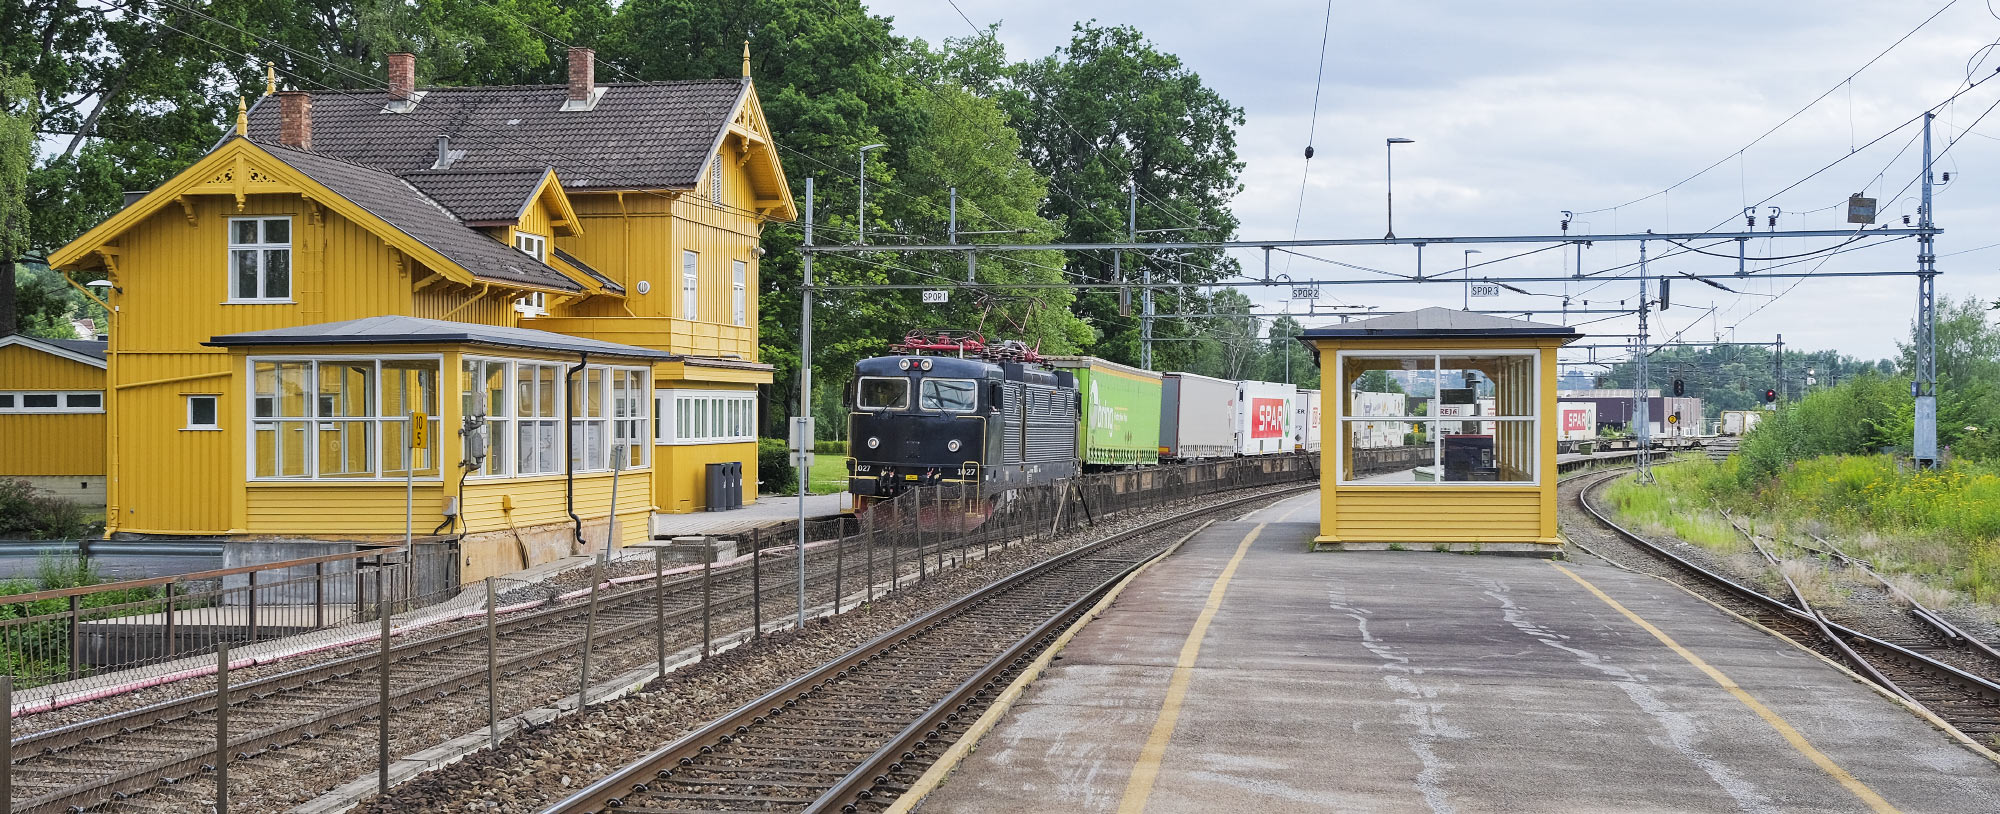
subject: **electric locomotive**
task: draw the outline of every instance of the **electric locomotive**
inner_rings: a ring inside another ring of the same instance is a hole
[[[929,337],[912,335],[891,349],[900,354],[858,361],[849,390],[849,487],[858,508],[895,497],[910,488],[944,483],[979,484],[991,491],[1052,482],[1078,472],[1077,436],[1079,395],[1073,374],[1045,365],[1038,354],[1015,340],[989,345],[978,337],[941,334]],[[950,352],[955,356],[926,354]]]

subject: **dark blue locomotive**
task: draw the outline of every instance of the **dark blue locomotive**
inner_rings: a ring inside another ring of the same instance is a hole
[[[849,395],[849,488],[858,506],[895,497],[912,487],[954,483],[980,483],[984,488],[1001,489],[1052,482],[1078,473],[1078,392],[1073,375],[1040,364],[1034,354],[1012,343],[991,348],[975,341],[951,340],[948,346],[908,340],[897,348],[912,354],[865,359],[857,363]],[[947,348],[963,353],[970,348],[984,359],[917,355],[914,351]]]

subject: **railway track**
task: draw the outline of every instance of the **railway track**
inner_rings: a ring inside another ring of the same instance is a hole
[[[930,765],[938,748],[955,740],[1014,675],[1112,585],[1173,544],[1172,530],[1203,515],[1313,489],[1308,485],[1238,499],[1185,512],[1113,536],[1029,568],[908,623],[623,768],[545,810],[545,814],[589,812],[746,811],[860,812],[884,809]]]
[[[46,814],[84,810],[112,801],[122,810],[149,810],[142,793],[212,770],[215,757],[215,693],[211,690],[27,736],[14,742],[14,795],[19,813]],[[324,736],[373,718],[379,713],[378,654],[373,649],[231,686],[229,710],[232,760]],[[484,717],[487,632],[477,626],[392,647],[391,709],[442,702],[461,703]],[[498,622],[497,663],[505,699],[509,681],[526,680],[539,669],[567,665],[580,655],[589,612],[588,603],[577,601]],[[598,596],[596,650],[631,642],[650,645],[656,617],[655,592],[649,580],[636,587],[603,592]],[[703,578],[698,574],[667,579],[663,598],[669,647],[675,650],[700,645]],[[750,566],[737,565],[710,572],[711,626],[718,632],[733,632],[751,626]],[[814,552],[809,558],[809,583],[831,583],[834,565],[830,552]],[[788,574],[767,574],[766,589],[794,578]]]
[[[1991,748],[2000,747],[2000,684],[1991,677],[2000,674],[2000,664],[1984,675],[1941,660],[1924,645],[1896,642],[1855,630],[1826,618],[1796,593],[1791,601],[1774,597],[1701,566],[1613,522],[1592,500],[1598,489],[1623,473],[1613,471],[1593,476],[1576,491],[1574,500],[1584,513],[1619,538],[1670,567],[1688,585],[1706,597],[1836,661],[1842,661],[1885,690],[1925,708],[1963,734]]]

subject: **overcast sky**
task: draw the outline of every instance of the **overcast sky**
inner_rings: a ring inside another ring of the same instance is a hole
[[[1845,155],[1848,159],[1769,201],[1783,209],[1780,229],[1845,229],[1845,197],[1860,190],[1880,199],[1883,223],[1916,214],[1917,125],[1889,132],[1964,86],[2000,69],[2000,23],[1983,0],[1961,0],[1847,84],[1842,81],[1946,3],[1827,0],[1811,3],[1684,2],[1671,4],[1405,2],[1334,4],[1299,237],[1380,237],[1384,231],[1384,138],[1415,139],[1396,148],[1396,231],[1399,237],[1557,233],[1562,209],[1580,213],[1571,229],[1585,233],[1698,231],[1741,228],[1741,211]],[[1041,57],[1065,42],[1078,18],[1135,25],[1247,113],[1238,137],[1244,189],[1235,202],[1243,239],[1291,238],[1300,199],[1325,3],[1242,0],[1225,4],[1090,0],[957,0],[958,7],[980,27],[997,21],[1011,58]],[[1834,349],[1865,358],[1893,357],[1915,311],[1914,277],[1728,281],[1735,295],[1682,278],[1653,333],[1697,339],[1765,341],[1782,332],[1789,349]],[[1978,120],[2000,97],[2000,80],[1974,89],[1942,109],[1934,126],[1938,172],[1953,174],[1936,199],[1941,296],[2000,298],[2000,245],[1994,221],[2000,198],[2000,113]],[[1541,297],[1505,292],[1474,307],[1515,308],[1607,307],[1637,297],[1636,280],[1601,281],[1521,285]],[[1462,304],[1459,283],[1346,286],[1324,290],[1321,301],[1378,306],[1383,311]],[[874,0],[872,10],[894,18],[897,32],[934,41],[973,31],[950,4],[936,0]],[[1880,239],[1882,246],[1789,266],[1784,271],[1912,270],[1916,241]],[[1400,273],[1416,272],[1415,248],[1314,249],[1321,256]],[[1572,251],[1549,251],[1487,267],[1495,278],[1574,273]],[[1374,275],[1280,254],[1273,267],[1298,279],[1360,279]],[[1583,253],[1585,273],[1636,261],[1638,244],[1599,244]],[[1653,264],[1652,272],[1734,272],[1737,260],[1684,255]],[[1837,239],[1751,241],[1751,257],[1788,255],[1839,243]],[[1463,246],[1438,245],[1422,252],[1425,275],[1461,267]],[[1304,311],[1280,289],[1247,289],[1264,309]],[[1585,331],[1628,335],[1637,321],[1628,315],[1590,323]],[[1749,142],[1831,88],[1834,93],[1752,148]],[[1612,209],[1665,188],[1724,158],[1722,165],[1664,195]],[[1487,245],[1471,262],[1499,259],[1534,246]],[[1242,252],[1245,267],[1262,272],[1261,252]],[[1571,325],[1605,317],[1572,314]],[[1652,257],[1675,247],[1653,242]]]

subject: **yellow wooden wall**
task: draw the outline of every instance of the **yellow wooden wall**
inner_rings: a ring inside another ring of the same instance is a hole
[[[1556,426],[1554,413],[1558,339],[1502,340],[1350,340],[1317,342],[1321,370],[1326,372],[1331,392],[1324,433],[1338,433],[1322,445],[1321,488],[1321,532],[1315,543],[1398,543],[1418,547],[1435,543],[1522,543],[1559,545],[1562,541],[1556,519]],[[1470,351],[1537,348],[1542,366],[1536,388],[1541,397],[1536,456],[1537,484],[1517,486],[1490,484],[1403,486],[1341,486],[1335,451],[1351,444],[1351,437],[1337,419],[1347,395],[1347,384],[1333,380],[1339,350],[1408,350],[1414,353],[1457,350]]]
[[[641,345],[670,352],[697,355],[733,355],[751,361],[757,360],[758,260],[755,251],[761,235],[761,221],[752,215],[756,203],[747,172],[736,163],[740,155],[731,140],[722,150],[723,207],[710,204],[707,180],[686,192],[569,193],[584,234],[555,238],[558,246],[622,285],[628,293],[624,299],[596,297],[554,308],[549,319],[526,321],[524,326]],[[698,252],[697,320],[682,321],[682,251]],[[733,325],[732,286],[734,260],[746,262],[745,325]],[[641,280],[651,285],[647,294],[637,292]]]
[[[107,467],[105,454],[106,414],[100,413],[0,414],[0,476],[104,475]],[[19,345],[0,346],[0,390],[35,390],[104,391],[107,372],[100,368]]]
[[[663,446],[655,446],[657,478],[655,501],[662,512],[682,513],[705,510],[707,506],[705,489],[706,465],[710,463],[743,462],[743,497],[745,505],[754,504],[757,492],[757,446],[755,442]]]
[[[232,529],[232,508],[238,502],[244,464],[243,447],[230,441],[244,429],[244,395],[231,374],[231,357],[225,350],[204,348],[186,352],[126,352],[113,355],[110,367],[115,390],[106,398],[111,415],[112,464],[107,483],[107,521],[110,531],[182,534],[219,534]],[[185,398],[189,395],[217,395],[218,431],[185,430]]]

